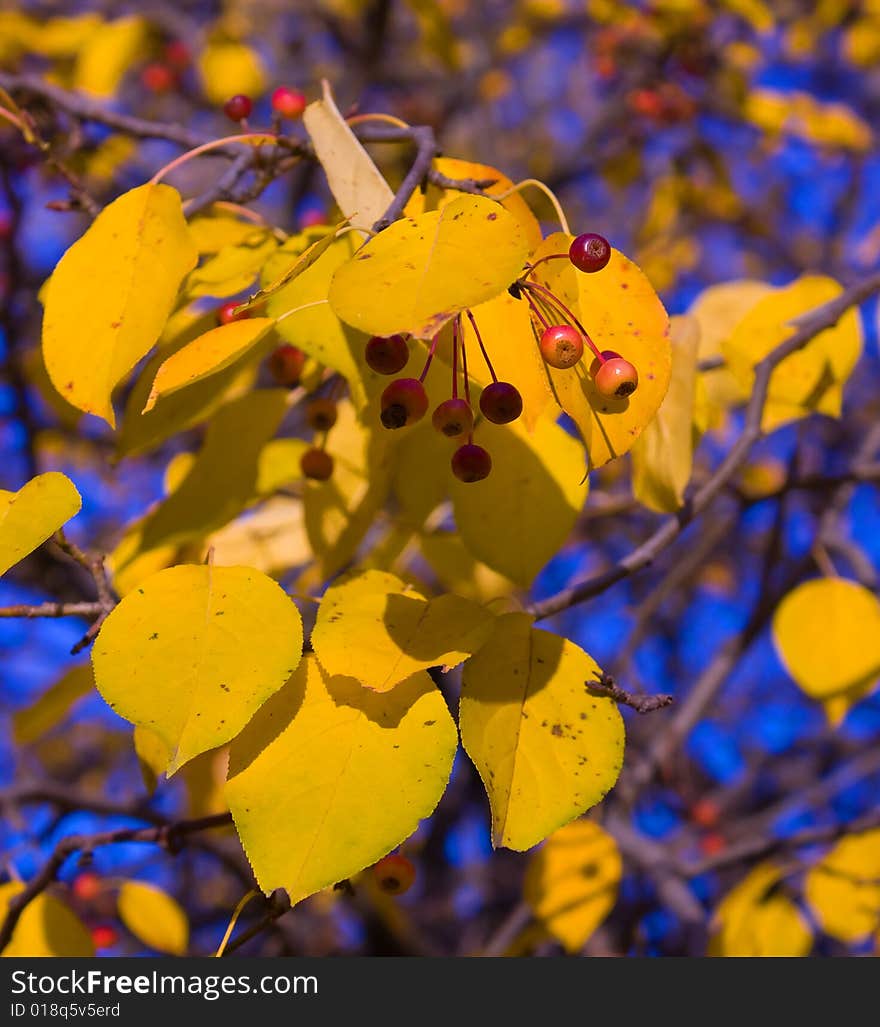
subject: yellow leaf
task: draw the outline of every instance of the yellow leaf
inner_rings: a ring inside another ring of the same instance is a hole
[[[74,57],[102,27],[102,19],[96,14],[90,13],[73,16],[52,18],[43,23],[32,22],[25,28],[23,23],[26,19],[21,15],[20,29],[27,49],[43,56],[55,59]],[[0,17],[0,35],[14,31],[14,26],[5,20],[16,18],[15,12],[1,12]]]
[[[213,548],[215,565],[238,565],[249,566],[270,575],[305,565],[313,558],[305,529],[303,503],[299,500],[280,496],[269,500],[254,511],[245,514],[207,538],[206,547]]]
[[[158,734],[143,725],[136,725],[133,732],[133,743],[140,767],[141,776],[147,791],[151,796],[155,791],[160,778],[164,777],[166,769],[173,755],[172,751]],[[193,760],[184,771],[184,772],[197,761]]]
[[[795,904],[780,888],[782,870],[771,863],[767,862],[758,865],[721,900],[714,914],[713,921],[714,932],[709,944],[708,955],[727,957],[802,957],[808,955],[812,945],[812,938],[807,922]]]
[[[523,887],[524,897],[535,916],[552,936],[558,940],[570,954],[578,953],[614,907],[622,871],[622,860],[614,838],[591,820],[577,820],[553,833],[529,861]]]
[[[187,280],[185,290],[188,297],[224,297],[231,296],[251,287],[258,277],[263,267],[278,249],[278,242],[267,229],[252,227],[250,234],[240,242],[224,247],[193,271]]]
[[[189,238],[178,192],[169,186],[148,184],[129,191],[105,208],[84,235],[65,252],[48,283],[43,324],[43,354],[52,384],[68,402],[80,409],[101,417],[115,428],[115,417],[111,403],[112,390],[154,345],[172,309],[180,283],[196,262],[197,254]]]
[[[531,434],[516,425],[499,426],[486,422],[481,423],[474,434],[475,442],[488,450],[492,459],[492,472],[485,480],[474,483],[461,483],[447,470],[456,523],[466,546],[473,555],[521,586],[528,587],[541,569],[566,541],[586,500],[589,485],[584,478],[582,452],[577,442],[560,427],[545,419],[539,422]]]
[[[504,291],[520,273],[527,249],[525,233],[519,222],[497,202],[478,196],[463,196],[441,209],[398,221],[362,247],[353,259],[339,268],[333,277],[328,298],[335,313],[343,320],[366,333],[384,335],[407,332],[418,338],[432,338],[456,313],[484,302]]]
[[[13,737],[17,745],[24,746],[35,742],[65,718],[73,705],[94,688],[94,680],[90,664],[82,664],[70,668],[45,692],[30,706],[15,713],[12,718]]]
[[[723,344],[737,325],[755,304],[773,290],[770,285],[759,281],[744,279],[711,286],[701,292],[693,302],[688,312],[699,324],[699,343],[698,354],[701,361],[722,357]],[[722,411],[745,402],[750,393],[727,368],[723,367],[700,374],[705,384],[710,405]]]
[[[120,430],[117,436],[117,457],[130,457],[155,448],[167,439],[206,420],[225,402],[239,397],[254,384],[258,372],[257,364],[271,344],[271,339],[266,339],[253,350],[247,350],[240,359],[221,371],[193,384],[189,389],[159,399],[150,411],[143,413],[156,373],[166,360],[217,324],[214,311],[187,321],[184,328],[147,361],[127,397]]]
[[[166,397],[185,387],[227,368],[236,362],[267,334],[274,324],[274,320],[270,318],[249,318],[219,326],[209,331],[167,358],[159,367],[143,412],[148,412],[154,408],[159,399]]]
[[[47,540],[81,509],[81,498],[73,483],[61,472],[47,472],[32,479],[17,492],[0,490],[0,576]]]
[[[842,838],[821,861],[808,871],[804,884],[805,897],[823,932],[845,943],[861,941],[880,927],[880,828]]]
[[[189,922],[186,914],[177,901],[158,887],[141,881],[128,880],[122,883],[118,896],[118,911],[120,919],[127,929],[140,941],[150,949],[171,955],[182,956],[186,954],[189,941]]]
[[[474,558],[466,548],[458,532],[446,531],[437,531],[420,536],[419,545],[422,553],[441,584],[448,590],[483,603],[509,595],[516,590],[514,583]]]
[[[242,245],[255,238],[261,238],[265,235],[264,231],[256,227],[253,221],[241,219],[233,214],[217,208],[198,214],[187,222],[193,242],[196,246],[200,255],[214,255],[227,248]]]
[[[147,43],[148,29],[146,22],[140,17],[132,16],[99,25],[84,41],[83,48],[79,50],[73,73],[72,87],[102,97],[112,97],[117,93],[123,77],[142,54]]]
[[[225,525],[257,498],[260,456],[266,444],[274,435],[288,407],[288,392],[282,389],[265,389],[248,393],[228,403],[217,412],[208,426],[202,448],[182,482],[160,505],[143,519],[137,530],[138,538],[126,545],[124,554],[120,550],[112,555],[117,574],[136,556],[153,549],[196,539]]]
[[[858,310],[851,309],[842,316],[836,325],[820,333],[800,350],[790,355],[777,366],[770,378],[768,398],[772,403],[783,404],[792,417],[801,416],[817,408],[834,416],[836,403],[830,407],[822,404],[836,384],[846,382],[861,354],[862,333]],[[833,299],[842,292],[842,286],[828,277],[806,275],[760,299],[739,322],[722,347],[728,366],[744,391],[750,395],[754,381],[754,366],[796,331],[793,321],[799,316]],[[777,416],[772,423],[781,423]]]
[[[690,316],[671,318],[672,373],[669,389],[654,419],[650,422],[632,448],[632,484],[634,497],[646,507],[660,513],[677,511],[682,505],[685,489],[690,479],[693,461],[696,384],[696,366],[699,329],[697,322]]]
[[[127,720],[153,729],[172,751],[169,776],[195,756],[224,743],[236,735],[265,700],[282,686],[302,657],[302,623],[296,607],[274,581],[252,569],[183,565],[158,572],[125,597],[106,619],[94,647],[93,658],[97,688],[111,707]]]
[[[262,450],[259,456],[257,471],[256,496],[266,497],[302,478],[300,459],[309,446],[304,440],[296,438],[281,438],[270,441]]]
[[[445,789],[457,744],[456,730],[442,695],[425,672],[418,673],[387,694],[375,694],[350,678],[326,678],[314,657],[307,657],[283,690],[267,702],[231,747],[227,799],[242,843],[263,891],[285,887],[293,904],[373,864],[416,830],[420,819],[430,815]]]
[[[516,300],[506,291],[486,302],[474,308],[472,313],[498,379],[514,383],[523,398],[523,422],[529,430],[533,430],[539,419],[554,399],[547,367],[542,358],[533,329],[527,302],[523,299]],[[463,320],[463,335],[469,358],[469,374],[484,387],[493,380],[479,351],[477,339],[469,319]]]
[[[472,179],[476,181],[493,181],[482,190],[491,197],[508,192],[515,184],[499,170],[491,166],[453,158],[442,157],[434,160],[432,168],[448,178],[455,180]],[[525,232],[527,243],[530,250],[535,248],[543,241],[540,224],[528,204],[519,192],[513,192],[499,202],[519,221]],[[425,192],[416,192],[407,205],[405,213],[413,217],[427,210],[439,210],[463,195],[457,189],[444,189],[430,183]]]
[[[204,95],[211,103],[221,106],[234,94],[243,94],[253,97],[261,96],[266,87],[266,73],[262,60],[253,48],[241,42],[221,38],[209,41],[198,57],[197,63]]]
[[[344,216],[358,229],[370,229],[384,214],[394,199],[394,193],[338,110],[328,83],[324,80],[322,99],[308,105],[303,114],[303,122],[319,161],[323,168],[332,194]]]
[[[28,904],[17,923],[10,942],[1,954],[5,957],[27,958],[40,957],[94,957],[94,949],[89,931],[64,901],[44,891]],[[24,890],[24,885],[16,880],[0,885],[0,910],[5,910],[13,897]]]
[[[589,371],[594,358],[588,347],[580,363],[567,370],[547,369],[560,407],[574,420],[586,447],[591,470],[627,452],[656,413],[666,393],[671,375],[671,358],[668,317],[651,284],[635,264],[614,249],[610,261],[600,273],[580,274],[568,261],[554,260],[541,264],[529,279],[550,289],[576,315],[600,351],[615,351],[636,366],[639,377],[638,389],[627,398],[603,397],[596,389]],[[532,257],[533,263],[546,255],[567,252],[573,237],[558,232],[547,238]],[[547,313],[549,321],[558,320],[560,316]]]
[[[366,687],[384,693],[418,671],[435,666],[456,666],[480,648],[491,632],[494,617],[475,602],[455,595],[445,595],[429,600],[411,591],[394,575],[378,570],[370,570],[353,576],[327,589],[320,604],[311,643],[326,674],[357,677]]]
[[[330,281],[335,270],[351,258],[356,245],[354,233],[347,233],[331,243],[320,257],[293,281],[270,296],[267,303],[267,314],[278,319],[276,328],[279,335],[327,367],[339,372],[348,381],[355,406],[360,410],[367,401],[368,395],[384,388],[388,381],[368,369],[364,360],[364,349],[367,339],[363,334],[344,324],[336,317],[327,300]],[[265,265],[261,278],[262,284],[267,288],[289,269],[291,259],[305,254],[314,243],[315,232],[306,232],[288,239]]]
[[[492,638],[464,666],[459,724],[464,748],[478,769],[491,804],[493,844],[524,851],[600,801],[616,781],[622,765],[624,742],[624,723],[613,700],[592,694],[587,688],[599,668],[592,658],[570,641],[532,627],[532,617],[513,612],[498,618]]]
[[[798,586],[784,598],[775,612],[772,625],[773,640],[780,658],[795,682],[812,698],[822,700],[859,689],[870,688],[880,675],[880,603],[874,594],[856,582],[838,578],[823,578],[809,581]]]

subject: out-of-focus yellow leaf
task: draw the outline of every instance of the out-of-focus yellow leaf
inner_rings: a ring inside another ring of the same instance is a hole
[[[267,79],[266,72],[261,58],[253,48],[240,41],[222,38],[209,41],[196,59],[203,92],[210,103],[222,106],[231,95],[242,94],[257,98],[265,91]]]
[[[586,500],[588,484],[584,476],[582,451],[575,439],[549,420],[543,419],[531,434],[514,424],[501,426],[482,421],[474,433],[474,441],[488,450],[492,459],[492,472],[483,482],[461,483],[447,470],[456,523],[465,544],[473,555],[521,586],[528,587],[541,569],[566,541]]]
[[[654,289],[636,265],[614,249],[610,261],[600,273],[580,274],[568,261],[554,260],[541,264],[529,278],[552,290],[577,316],[599,350],[616,352],[634,364],[639,376],[638,388],[629,398],[604,397],[596,390],[590,372],[593,355],[587,347],[580,363],[567,370],[547,368],[559,406],[574,420],[587,450],[591,470],[628,451],[656,413],[666,393],[671,375],[671,354],[668,317]],[[533,263],[546,255],[567,252],[573,237],[558,232],[546,239],[532,257]]]
[[[449,590],[482,603],[510,595],[516,589],[514,583],[485,564],[475,559],[465,546],[458,532],[446,531],[436,531],[419,537],[419,547],[441,584]]]
[[[418,671],[435,666],[456,666],[479,649],[491,633],[494,618],[477,603],[454,595],[442,595],[430,600],[407,588],[399,578],[380,570],[371,570],[352,576],[328,589],[320,603],[311,643],[326,674],[356,677],[368,688],[380,692],[388,691]]]
[[[812,945],[812,937],[807,922],[793,901],[781,889],[781,869],[766,861],[756,867],[721,900],[713,916],[714,933],[710,940],[708,954],[712,956],[731,957],[802,957],[808,955]]]
[[[517,277],[527,253],[527,240],[521,224],[500,204],[480,196],[461,196],[442,209],[399,220],[360,249],[353,259],[339,268],[332,278],[328,299],[335,313],[346,322],[369,334],[389,335],[405,331],[418,338],[431,338],[458,312],[486,301],[503,292]]]
[[[259,238],[264,238],[265,232],[252,221],[240,218],[215,206],[208,211],[197,214],[187,222],[191,237],[200,255],[212,255],[231,247],[242,245],[255,238],[255,234]]]
[[[577,820],[554,832],[529,861],[522,892],[533,913],[551,935],[559,941],[571,955],[578,952],[615,906],[622,870],[622,860],[614,838],[591,820]]]
[[[83,46],[78,52],[72,78],[73,87],[100,97],[112,97],[117,93],[123,77],[145,50],[149,32],[147,24],[140,16],[131,16],[98,25],[83,41]]]
[[[81,509],[81,498],[73,483],[61,472],[47,472],[32,479],[16,492],[0,490],[0,576],[7,571],[49,538]]]
[[[190,297],[212,296],[220,298],[235,295],[252,286],[260,274],[261,270],[278,248],[278,242],[269,230],[252,225],[248,234],[240,241],[227,245],[211,256],[190,274],[185,287],[186,294]]]
[[[308,656],[286,686],[265,705],[231,746],[227,799],[240,837],[261,888],[266,892],[284,886],[293,905],[317,891],[349,877],[377,861],[416,830],[420,819],[431,815],[447,784],[457,743],[456,729],[442,696],[428,675],[421,671],[386,694],[373,693],[351,678],[326,678],[315,658]]]
[[[841,316],[837,324],[819,334],[800,350],[788,356],[774,371],[770,379],[764,426],[775,425],[815,410],[839,417],[840,390],[835,388],[846,381],[858,361],[862,346],[862,331],[858,311],[851,309]],[[754,366],[796,331],[793,320],[838,296],[843,290],[837,282],[827,277],[806,275],[760,299],[739,322],[721,346],[728,366],[745,392],[750,395],[754,381]]]
[[[337,108],[328,83],[324,80],[322,99],[308,105],[303,114],[303,121],[334,198],[342,213],[357,229],[370,229],[380,219],[393,201],[394,193]]]
[[[123,924],[135,937],[150,949],[175,956],[186,955],[189,941],[189,922],[186,913],[177,901],[160,888],[145,882],[129,880],[123,882],[118,892],[118,913]]]
[[[173,304],[182,280],[198,258],[182,215],[180,195],[170,186],[150,184],[129,191],[105,208],[82,237],[67,250],[48,282],[43,323],[43,350],[47,371],[54,386],[71,405],[101,417],[115,428],[115,419],[110,393],[157,341]]]
[[[215,327],[166,359],[159,368],[143,411],[145,413],[153,409],[158,401],[192,384],[229,367],[236,362],[267,334],[274,324],[274,320],[270,318],[250,318]]]
[[[459,724],[464,748],[478,769],[491,804],[493,845],[524,851],[600,801],[616,781],[623,761],[624,725],[616,705],[611,699],[593,694],[586,688],[599,668],[593,659],[571,641],[532,627],[531,616],[515,612],[499,617],[490,640],[464,666]]]
[[[38,957],[93,957],[95,953],[90,934],[87,929],[65,902],[53,895],[43,892],[28,904],[17,923],[10,942],[1,954],[5,957],[29,958]],[[0,885],[0,909],[4,915],[10,900],[24,889],[24,885],[16,880]]]
[[[313,558],[305,529],[303,503],[299,500],[281,496],[269,500],[254,511],[245,514],[207,538],[206,547],[213,548],[215,565],[238,565],[249,566],[270,575],[305,565]]]
[[[858,151],[867,150],[872,145],[873,137],[870,126],[848,106],[842,103],[824,102],[807,93],[799,91],[781,92],[765,88],[756,88],[751,91],[745,101],[743,113],[745,118],[764,131],[772,133],[785,133],[819,145]]]
[[[97,687],[112,709],[131,722],[149,727],[167,744],[173,755],[167,769],[169,776],[195,756],[228,741],[237,734],[263,702],[281,687],[299,663],[302,652],[302,621],[296,608],[275,582],[253,569],[184,565],[161,571],[125,597],[104,622],[92,653]]]
[[[631,450],[633,494],[643,505],[657,512],[673,512],[682,506],[685,489],[690,479],[693,461],[696,384],[696,366],[699,332],[698,323],[687,315],[671,318],[672,374],[669,389],[654,419],[648,425]]]
[[[774,643],[780,658],[796,683],[812,698],[822,700],[858,691],[861,695],[874,686],[880,674],[880,603],[874,594],[856,582],[838,578],[824,578],[808,581],[798,586],[784,598],[775,612],[772,626]]]
[[[94,687],[94,679],[91,667],[88,663],[71,667],[45,692],[30,706],[16,712],[12,718],[13,736],[17,746],[31,745],[63,720],[77,701],[89,693]]]
[[[880,828],[863,833],[844,837],[807,873],[804,884],[805,897],[822,930],[845,943],[858,942],[880,928]]]

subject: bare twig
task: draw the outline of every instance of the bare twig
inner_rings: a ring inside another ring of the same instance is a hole
[[[619,703],[630,707],[640,714],[650,713],[674,704],[674,697],[669,694],[637,695],[627,692],[617,684],[612,676],[603,672],[596,672],[595,680],[585,682],[586,688],[590,691],[610,698]]]

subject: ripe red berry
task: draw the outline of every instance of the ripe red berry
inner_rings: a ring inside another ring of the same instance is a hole
[[[73,881],[71,886],[74,896],[78,899],[84,902],[91,902],[102,892],[102,882],[100,877],[96,873],[90,872],[84,872],[77,875]]]
[[[240,305],[241,301],[229,301],[218,308],[217,313],[217,320],[220,325],[226,325],[236,321],[247,319],[250,315],[250,310],[244,310],[237,314],[235,312],[236,308]]]
[[[171,68],[164,64],[154,62],[145,66],[141,73],[141,81],[144,87],[150,91],[158,94],[170,91],[175,83],[175,75]]]
[[[713,828],[719,823],[721,812],[717,804],[710,799],[704,798],[694,803],[689,812],[690,819],[695,824],[704,828]]]
[[[229,98],[223,106],[223,110],[226,116],[232,121],[237,123],[249,117],[252,111],[252,101],[247,95],[241,94],[236,94]]]
[[[398,429],[420,420],[428,409],[428,397],[422,384],[418,379],[403,378],[392,381],[384,391],[381,398],[381,422],[387,429]]]
[[[300,465],[303,475],[311,480],[326,481],[331,477],[334,467],[334,459],[325,449],[311,448],[302,454]]]
[[[279,385],[291,388],[298,385],[307,358],[305,352],[292,345],[286,344],[276,348],[268,358],[267,363],[270,374]]]
[[[572,326],[563,324],[548,327],[543,332],[540,341],[540,348],[544,361],[552,367],[559,369],[567,369],[573,366],[581,359],[584,349],[584,343],[580,332]]]
[[[635,392],[638,386],[638,374],[634,365],[627,360],[612,351],[604,351],[602,355],[605,359],[601,364],[598,359],[593,361],[591,372],[597,390],[602,396],[624,398]]]
[[[272,109],[281,116],[292,119],[300,116],[304,110],[307,104],[306,96],[300,91],[287,86],[280,86],[272,93],[271,102]]]
[[[179,40],[172,40],[166,44],[164,52],[166,62],[173,67],[181,71],[190,65],[191,59],[191,54],[189,49],[183,41]]]
[[[491,471],[492,463],[489,453],[482,447],[472,443],[468,443],[459,447],[452,456],[451,463],[452,471],[456,478],[466,483],[476,482],[485,479]]]
[[[307,424],[316,431],[329,431],[337,421],[337,405],[332,399],[319,397],[309,403],[306,410]]]
[[[373,874],[380,889],[388,894],[399,895],[408,891],[416,879],[416,869],[411,860],[400,854],[389,854],[373,866]]]
[[[110,925],[97,925],[91,929],[91,936],[93,945],[97,949],[104,949],[112,947],[116,942],[118,938],[116,930]]]
[[[603,269],[609,262],[611,255],[611,247],[607,239],[600,235],[593,233],[585,233],[575,238],[569,247],[569,256],[572,264],[579,270],[586,273],[594,273]]]
[[[399,373],[407,364],[409,357],[409,350],[404,336],[397,334],[388,337],[374,336],[367,342],[365,350],[365,361],[372,370],[382,375],[391,375]]]
[[[705,833],[699,840],[699,846],[703,854],[707,857],[718,855],[727,848],[727,842],[723,835],[716,831]]]
[[[457,438],[469,434],[473,429],[474,419],[470,405],[466,400],[459,398],[450,398],[437,406],[432,417],[433,427],[439,432],[449,438]]]
[[[480,409],[484,416],[490,421],[496,424],[505,424],[516,420],[522,412],[523,404],[521,395],[515,386],[507,382],[494,382],[483,390],[480,399]]]

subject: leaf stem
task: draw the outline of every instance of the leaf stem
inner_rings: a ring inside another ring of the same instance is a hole
[[[466,309],[466,313],[476,336],[478,344],[489,371],[492,378],[493,382],[497,382],[498,380],[492,364],[488,355],[475,319],[470,309]]]
[[[190,160],[208,151],[225,146],[231,143],[248,143],[252,145],[258,145],[257,140],[261,143],[270,143],[277,142],[278,137],[265,132],[258,132],[235,135],[213,140],[200,145],[180,155],[157,171],[147,184],[156,185],[168,174]]]

